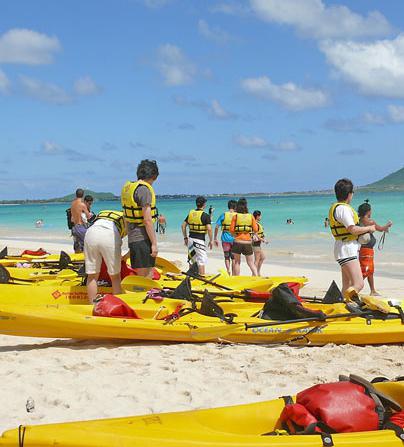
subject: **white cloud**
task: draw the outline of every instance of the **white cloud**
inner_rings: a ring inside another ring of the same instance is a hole
[[[164,44],[158,50],[158,55],[157,66],[166,84],[170,86],[177,86],[189,84],[192,82],[197,72],[197,68],[185,55],[179,47],[171,44]]]
[[[389,104],[388,109],[389,116],[392,121],[396,123],[404,123],[404,106],[390,105]]]
[[[279,85],[274,84],[268,77],[263,76],[258,78],[252,78],[244,79],[241,84],[245,91],[259,98],[276,102],[289,110],[298,111],[306,109],[323,107],[327,105],[328,101],[328,97],[326,93],[319,89],[302,88],[291,82]]]
[[[220,44],[224,44],[230,41],[233,38],[226,32],[218,27],[212,27],[205,21],[201,19],[198,23],[198,30],[201,35],[207,39],[215,42]]]
[[[11,85],[11,84],[8,78],[4,72],[0,69],[0,94],[5,94],[9,93]]]
[[[45,83],[41,81],[31,78],[24,76],[20,76],[19,79],[20,83],[25,94],[31,97],[41,101],[56,104],[66,104],[72,102],[72,97],[62,88],[54,84],[49,83]]]
[[[362,119],[364,123],[374,125],[384,125],[385,123],[385,118],[383,115],[370,112],[366,112],[362,115]]]
[[[214,116],[215,118],[224,120],[228,119],[232,119],[237,118],[235,114],[224,109],[217,99],[211,100],[211,104],[209,110],[210,114]]]
[[[293,152],[301,150],[300,146],[296,142],[289,140],[281,141],[277,143],[271,143],[266,139],[262,137],[258,136],[251,136],[239,135],[233,138],[233,142],[239,146],[244,148],[257,149],[267,149],[274,152]]]
[[[26,29],[12,29],[0,36],[0,63],[15,63],[32,65],[47,64],[53,62],[53,55],[61,50],[61,46],[58,39],[54,36],[50,37],[45,34]]]
[[[221,2],[215,5],[210,8],[210,11],[214,13],[221,13],[225,14],[232,15],[244,16],[249,14],[250,13],[250,9],[244,4],[233,1],[229,2]]]
[[[98,94],[101,92],[101,88],[96,84],[90,76],[85,76],[75,81],[74,86],[73,88],[75,93],[81,96],[89,96]]]
[[[321,0],[250,0],[251,7],[259,18],[266,21],[294,27],[300,34],[318,39],[331,38],[356,38],[378,36],[384,36],[392,32],[392,27],[384,16],[380,13],[376,11],[369,12],[367,16],[363,16],[352,11],[347,7],[343,5],[332,5],[328,6]]]
[[[261,149],[270,147],[270,143],[265,139],[261,137],[257,136],[250,136],[238,135],[233,139],[234,143],[242,147],[247,148],[256,148]]]
[[[360,43],[349,41],[343,41],[337,42],[331,41],[321,42],[320,48],[326,56],[328,62],[334,67],[341,78],[355,85],[364,94],[381,96],[395,98],[404,98],[404,34],[400,34],[397,38],[390,40],[381,40],[371,43]]]
[[[41,146],[42,150],[45,154],[50,155],[60,154],[63,152],[63,148],[61,146],[56,143],[52,141],[44,141]]]

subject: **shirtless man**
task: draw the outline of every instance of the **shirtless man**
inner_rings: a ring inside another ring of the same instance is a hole
[[[72,233],[74,240],[74,249],[75,253],[79,253],[83,252],[84,244],[84,240],[85,234],[87,230],[87,224],[83,221],[82,212],[87,219],[87,220],[91,218],[91,215],[86,205],[83,201],[84,190],[80,188],[76,190],[76,199],[73,200],[71,204],[71,220],[74,225],[72,229]]]

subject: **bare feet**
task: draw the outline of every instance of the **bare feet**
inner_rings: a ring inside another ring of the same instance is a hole
[[[370,294],[372,296],[380,296],[382,295],[377,292],[378,291],[372,290]]]

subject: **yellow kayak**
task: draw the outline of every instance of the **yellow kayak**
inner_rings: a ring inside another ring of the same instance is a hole
[[[404,326],[399,318],[385,320],[379,319],[368,319],[349,314],[344,304],[321,305],[315,304],[305,306],[317,310],[321,310],[329,317],[324,321],[296,321],[288,323],[263,320],[252,315],[263,306],[250,303],[240,303],[239,309],[235,308],[236,304],[231,302],[219,303],[225,313],[235,313],[234,324],[227,324],[214,317],[209,317],[195,312],[182,316],[168,324],[162,318],[173,313],[183,301],[170,299],[158,304],[151,299],[145,304],[131,305],[140,319],[101,317],[92,315],[93,305],[78,305],[74,306],[64,305],[28,306],[6,305],[0,306],[0,334],[9,335],[54,338],[150,340],[184,342],[201,342],[222,340],[241,343],[285,343],[323,345],[328,343],[365,345],[370,344],[404,343]]]
[[[280,415],[285,405],[283,397],[274,400],[212,409],[145,415],[119,418],[30,426],[24,426],[4,432],[0,440],[0,447],[11,447],[19,446],[30,447],[49,447],[53,446],[68,447],[192,447],[320,447],[324,445],[320,435],[266,435],[281,428]],[[335,447],[402,447],[403,443],[393,430],[383,430],[348,433],[335,433],[330,436]],[[375,383],[373,387],[404,407],[404,381]]]
[[[6,268],[9,273],[12,280],[21,281],[32,281],[55,280],[65,280],[77,278],[77,272],[69,269],[57,270],[59,269],[32,268],[31,267],[25,268],[8,267]]]

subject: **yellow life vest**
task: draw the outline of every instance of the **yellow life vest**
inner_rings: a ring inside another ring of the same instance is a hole
[[[137,188],[141,185],[146,186],[149,190],[151,194],[152,198],[150,206],[151,206],[151,216],[154,223],[157,218],[156,198],[154,190],[150,184],[142,180],[135,181],[137,182],[127,181],[122,189],[121,196],[121,201],[124,215],[125,219],[139,226],[144,226],[144,217],[142,211],[142,207],[137,204],[134,199],[134,194]]]
[[[207,231],[207,226],[202,223],[202,215],[205,211],[197,209],[195,210],[191,210],[188,215],[187,220],[189,227],[190,232],[197,233],[205,234]]]
[[[358,236],[350,233],[343,224],[336,220],[335,215],[335,211],[338,206],[345,206],[349,207],[353,214],[354,222],[356,226],[359,222],[359,218],[357,212],[348,204],[344,202],[337,202],[332,205],[329,211],[329,224],[331,232],[333,236],[336,240],[346,241],[350,241],[357,240]]]
[[[233,216],[237,213],[228,211],[224,213],[224,218],[221,226],[222,232],[226,231],[228,232],[230,231],[230,227],[232,220]]]
[[[257,222],[258,228],[258,230],[257,235],[261,238],[263,239],[265,237],[263,225],[262,227],[261,223]]]
[[[248,213],[236,213],[236,218],[235,231],[233,231],[237,234],[244,233],[249,233],[253,232],[253,218],[252,214]]]
[[[122,211],[108,210],[103,210],[98,213],[95,220],[96,221],[100,219],[105,219],[114,222],[118,230],[121,237],[123,238],[126,234],[126,227]]]

